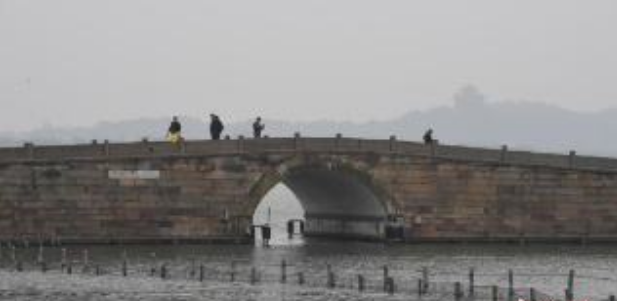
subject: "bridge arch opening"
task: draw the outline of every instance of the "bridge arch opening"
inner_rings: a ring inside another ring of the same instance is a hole
[[[262,203],[267,204],[271,191],[281,190],[283,185],[288,188],[287,197],[295,197],[304,211],[304,234],[309,237],[327,237],[378,240],[386,238],[388,230],[396,220],[392,218],[393,210],[384,191],[375,186],[366,174],[355,170],[333,168],[325,166],[309,166],[290,169],[284,172],[264,175],[254,189],[256,203],[260,204],[255,211],[263,216],[265,208],[260,207]],[[297,219],[297,216],[291,216],[287,219]]]
[[[264,238],[260,227],[268,225],[271,229],[269,245],[290,245],[303,244],[304,242],[299,223],[295,221],[305,221],[305,211],[301,203],[293,192],[283,183],[278,183],[267,193],[259,203],[253,215],[253,221],[255,238],[255,242],[259,244],[263,242]],[[288,230],[289,222],[293,223],[293,235],[289,235]]]

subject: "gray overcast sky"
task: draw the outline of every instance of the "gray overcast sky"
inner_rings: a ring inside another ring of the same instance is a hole
[[[249,0],[245,1],[161,0],[0,0],[0,130],[25,130],[47,123],[55,125],[87,125],[100,121],[175,114],[201,116],[214,110],[229,120],[247,119],[257,114],[270,118],[297,119],[373,120],[396,117],[407,111],[451,103],[453,94],[463,85],[472,83],[488,94],[505,99],[541,101],[579,110],[594,110],[617,105],[617,1],[607,0],[425,1]]]

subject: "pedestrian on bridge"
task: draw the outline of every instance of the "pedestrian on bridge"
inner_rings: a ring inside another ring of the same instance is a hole
[[[265,128],[265,126],[261,121],[261,117],[257,117],[253,124],[253,134],[254,138],[261,138],[262,136],[262,132]]]
[[[425,133],[423,137],[424,143],[428,145],[436,143],[432,136],[433,134],[433,130],[429,128]]]
[[[179,146],[183,139],[182,135],[181,134],[182,127],[180,122],[179,121],[177,116],[174,116],[168,130],[167,136],[167,140],[175,146]]]
[[[210,132],[212,140],[220,140],[221,134],[224,130],[224,126],[221,120],[220,121],[220,117],[214,114],[210,114],[211,119],[210,126]]]

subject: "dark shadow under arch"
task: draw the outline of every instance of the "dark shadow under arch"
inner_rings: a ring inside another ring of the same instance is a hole
[[[305,210],[306,226],[306,234],[310,236],[326,236],[380,239],[384,237],[384,229],[390,215],[394,211],[389,197],[385,191],[375,184],[368,173],[348,166],[334,166],[330,164],[313,164],[309,165],[301,165],[283,169],[283,172],[272,172],[264,174],[251,189],[251,204],[250,208],[254,211],[261,200],[273,187],[280,183],[284,183],[296,196]]]

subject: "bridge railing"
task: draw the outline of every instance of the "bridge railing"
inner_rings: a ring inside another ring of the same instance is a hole
[[[378,153],[382,153],[393,152],[393,149],[391,149],[391,145],[389,141],[387,140],[361,140],[361,142],[359,146],[359,149],[363,151],[368,151]],[[392,146],[394,145],[393,143]]]
[[[617,171],[617,159],[579,156],[573,152],[564,155],[523,151],[509,150],[505,146],[501,149],[493,149],[462,146],[438,145],[426,145],[416,142],[398,141],[393,137],[387,140],[371,140],[338,136],[334,138],[302,137],[298,136],[291,138],[273,138],[253,139],[241,138],[216,141],[206,140],[187,141],[181,145],[175,145],[165,142],[142,141],[127,143],[98,143],[71,145],[40,146],[26,143],[23,147],[0,148],[0,162],[36,160],[61,160],[161,156],[190,155],[221,155],[243,153],[285,152],[305,151],[312,152],[359,152],[392,153],[466,161],[500,163],[516,165],[525,165],[612,171]]]
[[[395,144],[394,151],[404,153],[412,153],[417,154],[423,156],[429,156],[433,153],[431,147],[421,143],[404,141],[395,141],[394,146]]]
[[[554,154],[535,153],[522,151],[509,151],[505,161],[511,164],[538,165],[544,165],[556,167],[561,167],[566,168],[570,166],[569,160],[569,156]]]
[[[26,150],[22,147],[20,148],[16,147],[13,147],[9,148],[0,148],[0,161],[10,161],[23,160],[28,159]]]
[[[605,169],[612,170],[617,170],[617,160],[611,158],[595,157],[577,156],[574,160],[574,166],[582,168],[590,169],[594,169],[600,166]]]
[[[241,145],[240,151],[249,153],[256,152],[279,152],[290,151],[295,150],[298,142],[296,139],[284,138],[268,138],[264,139],[240,139]]]
[[[337,141],[341,139],[329,138],[300,138],[298,145],[298,150],[320,152],[335,151],[337,148]]]
[[[217,141],[201,140],[196,141],[189,141],[185,142],[181,150],[177,147],[167,154],[174,154],[183,153],[189,155],[199,155],[203,154],[207,155],[214,154],[230,154],[237,153],[241,145],[239,140],[223,140]],[[165,144],[172,145],[167,143]]]
[[[102,146],[98,145],[85,145],[78,145],[68,146],[64,145],[62,146],[58,146],[32,147],[32,151],[30,155],[33,158],[58,159],[73,158],[86,158],[94,156],[99,156],[103,154],[103,150]],[[26,151],[29,149],[26,147]]]
[[[434,156],[439,158],[460,159],[464,159],[474,161],[499,162],[501,161],[501,156],[502,152],[498,150],[489,149],[481,148],[474,148],[462,146],[445,146],[440,145],[436,146],[432,146],[434,150]],[[428,146],[429,152],[431,150],[431,146]]]

